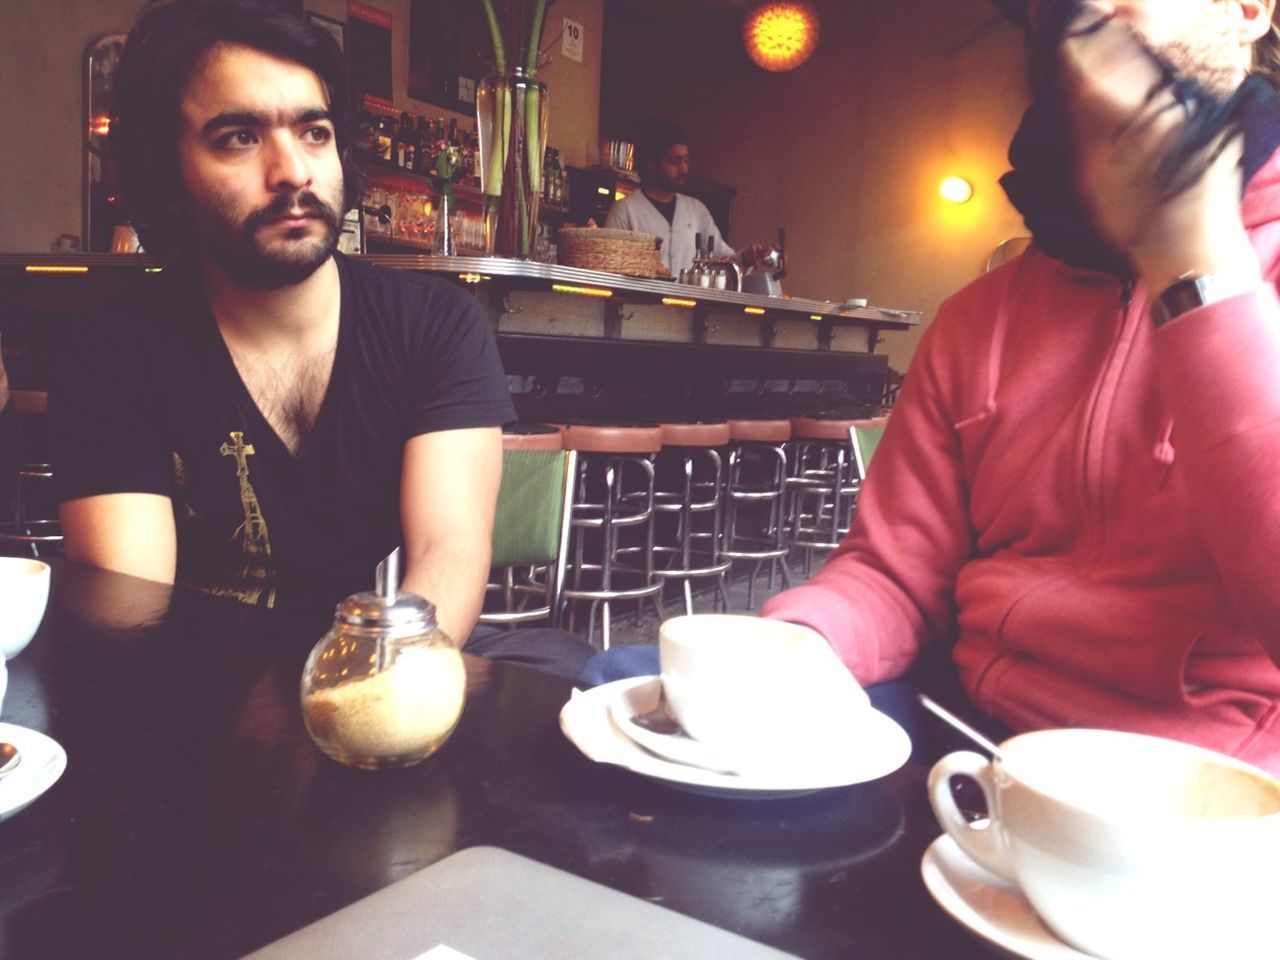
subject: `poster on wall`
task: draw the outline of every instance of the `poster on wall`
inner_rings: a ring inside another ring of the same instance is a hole
[[[349,53],[352,85],[367,104],[392,109],[392,18],[390,13],[357,0],[349,0],[346,43]]]
[[[345,27],[343,22],[309,11],[305,15],[308,22],[323,29],[333,37],[339,48],[345,51]]]
[[[493,71],[492,43],[480,4],[472,0],[410,0],[410,29],[408,95],[412,98],[464,114],[473,114],[475,109],[475,89],[479,80]]]

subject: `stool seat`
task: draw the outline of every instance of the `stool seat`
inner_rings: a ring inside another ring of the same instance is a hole
[[[787,419],[730,419],[728,423],[731,441],[759,443],[760,442],[775,443],[785,442],[792,437],[791,421]]]
[[[727,422],[662,422],[661,427],[662,444],[666,446],[683,447],[716,447],[726,445],[730,439],[730,429]]]
[[[651,454],[659,450],[663,444],[663,429],[657,424],[628,425],[566,424],[560,432],[564,449],[590,453]]]
[[[565,449],[560,429],[552,426],[523,424],[516,424],[503,427],[502,442],[503,450],[548,451],[559,451]]]
[[[857,418],[843,417],[804,416],[791,418],[792,439],[840,442],[848,442],[849,428],[863,421]]]

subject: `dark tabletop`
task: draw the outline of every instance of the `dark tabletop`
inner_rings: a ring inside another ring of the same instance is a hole
[[[32,645],[12,662],[2,720],[46,731],[66,748],[69,765],[59,782],[33,805],[0,825],[0,958],[236,958],[460,849],[482,844],[499,846],[808,958],[986,958],[992,955],[936,907],[919,878],[922,852],[939,831],[927,806],[924,768],[911,763],[881,781],[785,800],[730,800],[689,795],[585,759],[560,733],[557,714],[571,691],[567,681],[514,666],[468,658],[469,699],[458,729],[437,755],[409,770],[370,773],[345,769],[324,757],[305,733],[299,706],[298,682],[306,655],[327,626],[327,612],[298,617],[65,563],[56,563],[49,611]]]

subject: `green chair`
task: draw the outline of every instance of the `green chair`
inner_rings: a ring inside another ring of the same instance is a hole
[[[881,417],[855,422],[849,429],[850,441],[854,456],[856,471],[856,478],[859,484],[865,481],[870,462],[880,442],[887,424],[888,417]]]
[[[497,504],[492,542],[491,579],[486,588],[486,609],[480,616],[481,623],[507,625],[546,618],[551,626],[560,627],[576,458],[576,451],[504,448],[502,479]],[[497,604],[490,602],[493,596],[500,598]]]

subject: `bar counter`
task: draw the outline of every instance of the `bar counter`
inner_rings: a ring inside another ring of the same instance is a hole
[[[646,408],[645,398],[665,397],[694,417],[708,410],[733,413],[746,403],[760,410],[801,413],[831,408],[875,408],[885,395],[889,373],[886,356],[874,352],[883,331],[904,331],[920,323],[919,313],[872,306],[856,307],[796,297],[769,297],[519,260],[373,253],[360,258],[385,267],[433,273],[467,287],[488,313],[522,418],[572,415],[605,416]],[[49,356],[56,349],[58,320],[84,312],[161,269],[145,255],[73,253],[0,254],[0,325],[16,386],[42,390]]]

